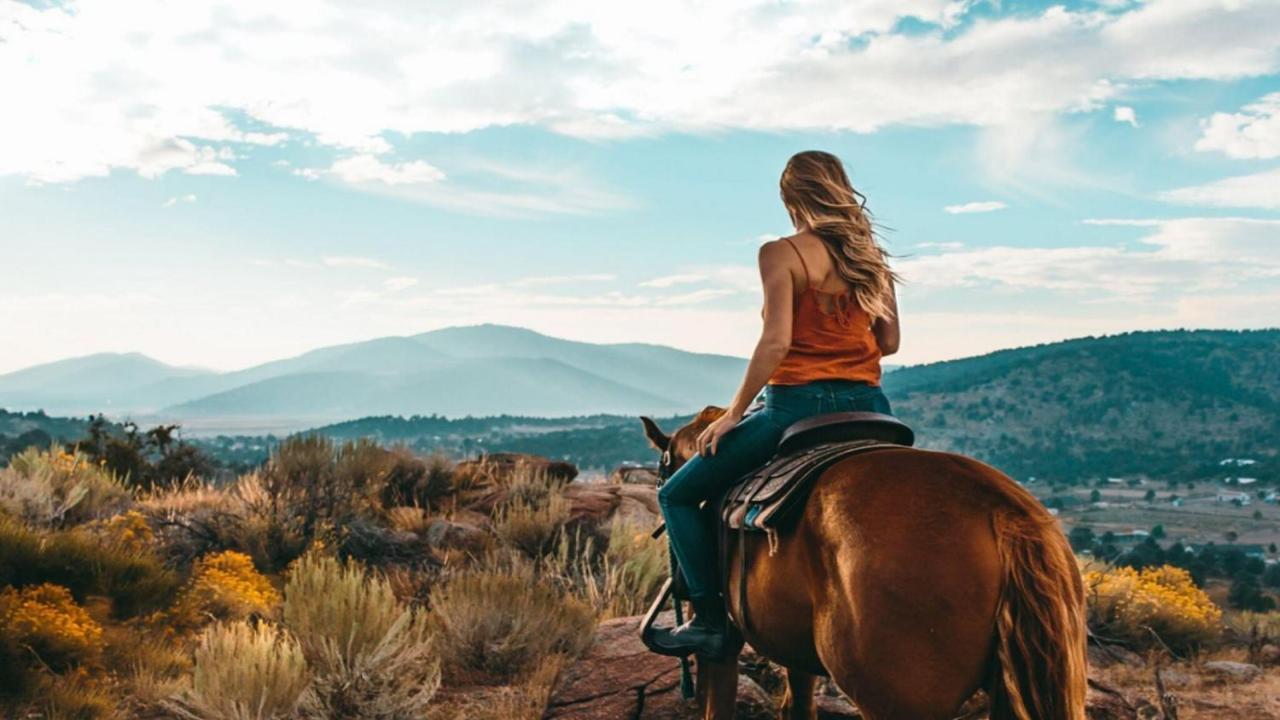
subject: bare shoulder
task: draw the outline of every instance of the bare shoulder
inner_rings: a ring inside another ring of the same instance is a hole
[[[788,266],[788,255],[794,256],[794,252],[787,247],[787,238],[777,238],[779,239],[764,242],[759,248],[758,257],[761,267]]]

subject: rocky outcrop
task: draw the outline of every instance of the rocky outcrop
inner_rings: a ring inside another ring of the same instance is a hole
[[[610,482],[622,484],[633,484],[655,486],[659,483],[659,478],[657,473],[652,467],[623,465],[615,469],[609,476]]]
[[[1262,674],[1262,670],[1256,665],[1241,662],[1225,661],[1220,660],[1205,662],[1202,666],[1204,673],[1211,676],[1235,682],[1248,682],[1258,679]]]
[[[677,659],[651,653],[640,643],[638,632],[640,616],[605,621],[598,626],[592,645],[576,662],[564,670],[549,703],[543,720],[612,720],[619,718],[642,720],[695,720],[701,717],[696,702],[682,698],[680,686],[680,665]],[[739,678],[738,704],[735,716],[741,720],[763,720],[777,716],[773,700],[756,682],[744,675]],[[673,620],[669,615],[660,621],[669,624]]]

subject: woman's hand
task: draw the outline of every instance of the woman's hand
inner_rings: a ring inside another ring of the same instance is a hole
[[[700,455],[714,455],[718,446],[719,439],[734,428],[743,417],[743,413],[730,411],[719,417],[704,429],[695,442],[697,450]]]

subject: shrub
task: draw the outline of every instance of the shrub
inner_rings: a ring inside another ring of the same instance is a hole
[[[66,588],[49,583],[21,589],[7,588],[0,590],[0,624],[9,653],[16,651],[19,655],[6,659],[21,665],[39,664],[58,672],[97,659],[101,651],[102,629],[74,599]]]
[[[180,627],[198,626],[204,618],[220,620],[245,619],[254,616],[264,617],[272,614],[281,601],[280,594],[263,575],[258,572],[249,556],[235,551],[225,551],[207,556],[197,561],[190,581],[172,612],[174,623]]]
[[[11,458],[9,467],[0,470],[0,508],[34,525],[50,527],[75,524],[116,514],[128,507],[132,501],[132,494],[112,473],[78,452],[70,453],[57,448],[42,450],[31,448]]]
[[[440,656],[444,659],[446,680],[464,682],[487,680],[503,682],[530,670],[546,657],[558,653],[577,655],[590,641],[596,618],[590,607],[576,598],[564,595],[552,584],[537,582],[528,564],[517,563],[512,568],[465,572],[455,577],[433,598],[432,621]]]
[[[295,639],[286,632],[269,623],[250,624],[240,621],[213,625],[201,635],[194,657],[194,669],[190,683],[177,697],[165,705],[175,713],[194,720],[270,720],[288,718],[294,715],[308,687],[308,672],[301,648]]]
[[[1222,612],[1200,588],[1196,588],[1188,571],[1170,566],[1161,566],[1137,570],[1127,567],[1085,573],[1085,582],[1089,590],[1088,606],[1090,625],[1099,634],[1129,641],[1133,645],[1145,647],[1156,643],[1150,632],[1155,632],[1164,643],[1175,649],[1184,649],[1198,646],[1215,637],[1221,628]]]
[[[38,689],[32,694],[40,699],[37,708],[48,720],[102,720],[121,717],[117,710],[119,700],[105,683],[83,672],[74,672],[63,675],[46,675],[40,679]]]
[[[596,551],[594,540],[572,543],[568,533],[563,535],[555,553],[548,560],[545,572],[558,580],[563,587],[586,601],[605,618],[635,615],[645,611],[669,574],[670,563],[665,539],[654,539],[647,529],[639,528],[615,518],[610,527],[607,543],[602,553]]]
[[[406,448],[398,448],[390,452],[390,461],[381,493],[381,502],[384,507],[411,505],[427,508],[454,490],[454,468],[449,458],[441,453],[434,453],[424,458],[417,457]]]
[[[530,558],[537,559],[544,557],[554,548],[569,518],[569,504],[561,494],[550,494],[540,505],[520,498],[495,510],[494,529],[499,538],[509,545],[518,549]]]
[[[145,552],[149,551],[155,538],[149,523],[143,514],[135,510],[130,510],[122,514],[114,516],[102,523],[101,533],[107,543],[131,552]]]
[[[433,660],[424,615],[397,600],[388,581],[368,572],[356,562],[342,563],[331,557],[309,552],[293,564],[286,587],[284,613],[286,625],[296,634],[314,672],[312,691],[304,704],[303,713],[320,718],[395,718],[420,716],[439,685],[439,664]]]
[[[148,609],[166,604],[177,586],[178,580],[171,571],[164,567],[149,549],[132,549],[113,542],[105,542],[81,529],[38,533],[9,518],[0,517],[0,584],[27,586],[48,582],[66,587],[74,597],[82,600],[89,595],[102,595],[111,598],[115,617],[130,617]]]

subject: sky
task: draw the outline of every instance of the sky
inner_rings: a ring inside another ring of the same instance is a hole
[[[1086,335],[1181,327],[1254,328],[1280,323],[1280,1],[1122,0],[1061,4],[948,0],[875,0],[604,3],[590,0],[385,2],[367,1],[24,3],[0,0],[0,372],[99,351],[139,351],[172,364],[231,370],[333,344],[489,321],[590,342],[653,342],[698,351],[748,356],[760,331],[759,243],[793,232],[778,196],[778,176],[791,153],[818,148],[840,155],[875,220],[898,273],[903,343],[895,363],[919,363]]]

